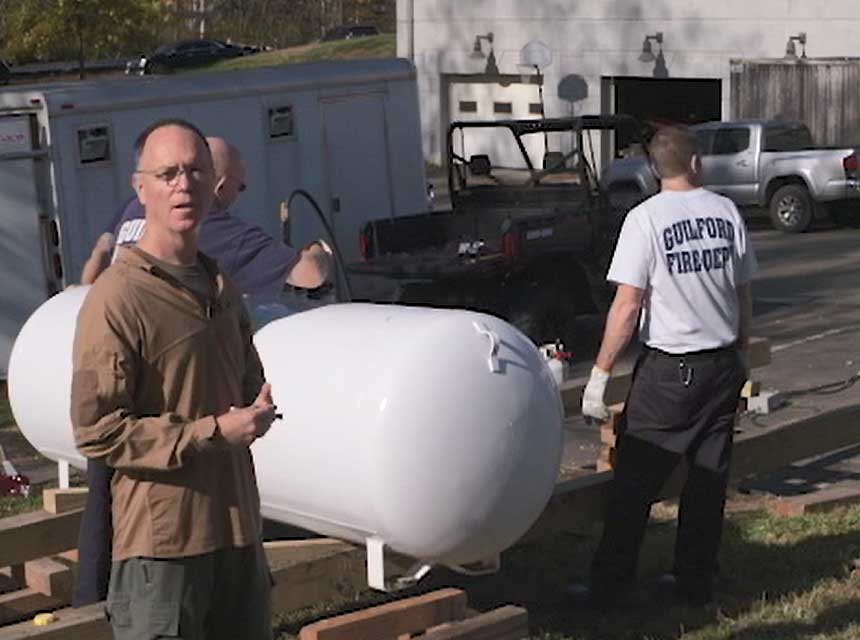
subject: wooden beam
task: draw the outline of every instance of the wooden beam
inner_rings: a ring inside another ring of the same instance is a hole
[[[509,605],[433,630],[429,630],[425,635],[421,636],[421,640],[521,640],[529,637],[528,615],[525,609]]]
[[[628,394],[632,378],[632,363],[618,366],[607,384],[604,400],[607,405],[624,402]],[[579,415],[581,408],[582,393],[588,381],[588,376],[566,380],[561,386],[561,393],[566,416]],[[750,338],[749,357],[750,367],[754,369],[766,366],[771,362],[770,340],[764,338]]]
[[[737,437],[732,457],[732,477],[736,480],[751,475],[776,470],[790,463],[860,443],[860,406],[850,406],[819,414],[764,431],[749,430]]]
[[[33,589],[27,588],[0,595],[0,625],[5,625],[10,623],[28,619],[37,613],[54,610],[67,605],[69,601],[64,601],[58,598],[47,596]]]
[[[33,561],[28,561],[25,565],[25,580],[28,587],[43,595],[55,597],[66,603],[70,603],[73,589],[73,574],[70,566],[52,558],[41,558]]]
[[[841,507],[860,503],[860,488],[856,483],[845,486],[835,486],[803,495],[777,498],[768,502],[767,507],[768,511],[776,515],[790,517],[813,513],[822,513]]]
[[[82,511],[77,510],[57,515],[41,511],[27,513],[0,519],[0,567],[14,565],[63,552],[77,547],[79,529]]]
[[[334,538],[320,538],[305,540],[288,540],[268,541],[263,544],[267,559],[270,567],[282,567],[288,564],[294,564],[311,561],[340,553],[354,550],[356,546]]]
[[[52,514],[59,514],[83,508],[87,500],[88,488],[82,488],[54,489],[46,489],[43,493],[43,510]]]
[[[733,450],[731,473],[734,482],[751,475],[773,471],[793,462],[843,448],[860,442],[860,406],[852,406],[831,411],[797,421],[766,431],[750,430],[737,437]],[[530,541],[558,532],[573,530],[589,530],[593,525],[602,521],[612,475],[611,470],[563,482],[557,484],[548,505],[523,540]],[[665,499],[677,497],[683,482],[683,472],[679,472],[670,481],[661,496]]]
[[[460,620],[465,616],[467,601],[466,593],[457,589],[443,589],[423,595],[404,599],[355,612],[326,619],[304,627],[300,631],[299,640],[355,640],[359,639],[380,640],[424,631],[431,627],[455,620]]]
[[[329,553],[319,554],[306,560],[270,566],[274,584],[272,590],[272,607],[275,612],[291,611],[307,607],[332,598],[337,595],[352,595],[366,588],[366,558],[364,549],[342,543],[344,548],[340,550],[331,549]]]
[[[53,612],[57,620],[48,626],[40,627],[35,627],[30,620],[21,623],[0,628],[0,640],[28,640],[32,638],[40,640],[113,640],[113,635],[104,613],[104,603],[100,602],[76,609],[72,608],[66,608]]]

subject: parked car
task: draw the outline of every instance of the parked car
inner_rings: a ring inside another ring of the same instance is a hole
[[[744,120],[706,123],[692,126],[698,137],[702,151],[703,186],[732,199],[739,207],[767,207],[774,228],[789,233],[802,232],[809,228],[814,218],[828,214],[841,220],[853,215],[854,222],[860,221],[860,149],[852,147],[816,147],[808,128],[802,123],[777,120]],[[658,185],[644,157],[635,156],[613,162],[607,173],[617,188],[624,188],[631,200],[641,200],[657,191]]]
[[[164,73],[179,69],[206,65],[220,60],[238,57],[256,52],[256,48],[231,44],[216,40],[197,39],[176,42],[159,46],[150,56],[142,55],[139,60],[128,62],[126,69],[126,74],[139,74]]]
[[[370,25],[363,25],[353,24],[351,25],[341,25],[328,30],[323,37],[321,41],[333,41],[380,35],[380,32],[376,26]]]

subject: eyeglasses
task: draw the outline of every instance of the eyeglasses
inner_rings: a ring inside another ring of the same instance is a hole
[[[170,186],[175,186],[180,176],[184,174],[189,180],[196,182],[202,181],[207,174],[205,170],[194,166],[175,165],[152,170],[140,169],[136,170],[135,173],[150,175],[162,182]]]

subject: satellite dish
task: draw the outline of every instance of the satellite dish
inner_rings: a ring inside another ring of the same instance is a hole
[[[553,55],[552,51],[546,44],[539,40],[533,40],[528,43],[521,49],[520,54],[519,66],[523,66],[536,67],[541,70],[549,66],[553,60]]]

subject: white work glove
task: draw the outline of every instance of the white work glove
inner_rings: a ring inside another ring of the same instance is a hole
[[[583,393],[582,404],[582,413],[586,421],[595,420],[595,421],[604,422],[610,418],[610,413],[608,408],[604,402],[604,395],[607,384],[610,377],[610,373],[603,370],[596,366],[592,368],[591,375]]]

